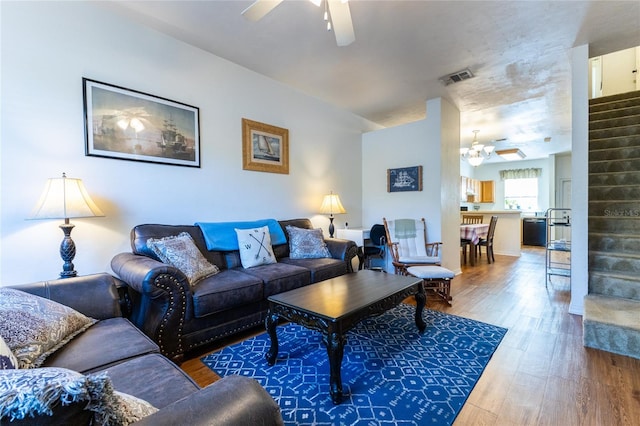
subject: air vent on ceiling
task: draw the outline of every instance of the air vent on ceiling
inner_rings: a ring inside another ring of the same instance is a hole
[[[460,82],[464,80],[469,79],[474,77],[473,73],[469,69],[465,69],[439,78],[440,81],[447,85]]]

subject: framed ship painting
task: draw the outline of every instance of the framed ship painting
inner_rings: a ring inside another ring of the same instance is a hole
[[[288,130],[283,128],[277,127],[243,118],[242,123],[243,145],[243,169],[247,170],[287,174],[289,174],[289,149]]]
[[[416,166],[412,167],[387,169],[387,192],[422,191],[422,166]]]
[[[85,121],[85,155],[193,167],[200,167],[199,108],[148,94],[83,78],[83,90]]]

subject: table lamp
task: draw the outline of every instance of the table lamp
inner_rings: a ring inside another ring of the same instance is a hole
[[[342,204],[338,195],[331,192],[330,194],[324,196],[322,204],[320,208],[320,214],[329,214],[329,218],[330,222],[329,229],[330,238],[333,238],[335,229],[333,224],[334,214],[345,214],[346,212]]]
[[[40,199],[28,219],[64,219],[64,224],[59,226],[65,234],[60,246],[60,254],[64,262],[60,278],[76,277],[77,273],[72,262],[76,253],[75,244],[70,235],[74,225],[69,222],[69,218],[100,217],[104,215],[90,197],[80,179],[69,178],[63,173],[61,178],[49,178]]]

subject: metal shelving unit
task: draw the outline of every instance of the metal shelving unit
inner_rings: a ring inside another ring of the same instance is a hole
[[[551,208],[546,211],[546,228],[547,232],[546,245],[546,283],[548,283],[553,275],[571,278],[571,209],[563,208]]]

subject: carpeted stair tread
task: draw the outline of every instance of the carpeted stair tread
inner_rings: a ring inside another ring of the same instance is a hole
[[[636,145],[626,146],[611,147],[608,149],[596,150],[592,150],[590,153],[589,161],[608,161],[625,160],[633,158],[640,158],[640,144],[634,144]],[[640,133],[640,126],[639,131]]]
[[[619,115],[614,117],[610,117],[598,120],[590,120],[589,125],[589,130],[597,130],[604,129],[627,126],[637,126],[640,119],[640,115],[623,115],[622,113]]]
[[[589,121],[599,121],[614,117],[622,117],[635,115],[640,114],[640,101],[638,104],[614,109],[609,109],[598,111],[593,111],[589,113]]]
[[[593,138],[589,138],[589,143],[590,157],[592,153],[597,153],[602,150],[612,149],[626,147],[631,147],[640,145],[640,132],[639,134],[613,137]]]
[[[595,138],[593,139],[612,137],[632,136],[637,134],[638,129],[639,125],[636,124],[624,125],[613,127],[606,128],[602,129],[589,129],[589,138]]]
[[[583,342],[584,346],[640,359],[640,301],[632,301],[624,299],[595,295],[589,295],[584,298],[585,306],[583,320]]]
[[[631,276],[622,274],[617,274],[610,271],[590,271],[589,276],[589,295],[598,295],[617,298],[623,298],[640,301],[640,278],[636,275]]]
[[[591,173],[589,176],[589,188],[607,185],[640,185],[640,171],[635,171],[631,172],[605,173]]]
[[[624,234],[614,235],[607,233],[600,233],[590,232],[588,246],[590,252],[596,255],[623,254],[633,256],[640,252],[640,236],[631,234]]]
[[[610,217],[605,215],[601,216],[597,216],[590,214],[588,224],[590,232],[602,233],[625,234],[636,232],[640,229],[640,218],[636,217],[630,217],[624,216],[613,219]],[[618,209],[622,210],[626,210],[629,208],[621,205]],[[594,210],[593,206],[589,207],[590,212]]]
[[[640,91],[633,91],[629,92],[613,95],[603,97],[595,98],[589,100],[589,106],[590,110],[596,110],[600,108],[616,108],[620,105],[630,101],[633,104],[637,104],[640,100]]]
[[[631,159],[627,159],[615,161],[590,161],[588,165],[589,173],[601,173],[624,172],[632,172],[640,169],[640,158],[633,158]]]
[[[598,322],[604,324],[616,325],[633,330],[640,331],[640,301],[599,295],[589,295],[585,297],[585,309],[583,321],[589,321]]]
[[[590,188],[589,194],[590,200],[606,200],[611,201],[618,200],[622,201],[635,200],[640,200],[640,185],[613,185],[611,186],[600,186],[596,188]]]

